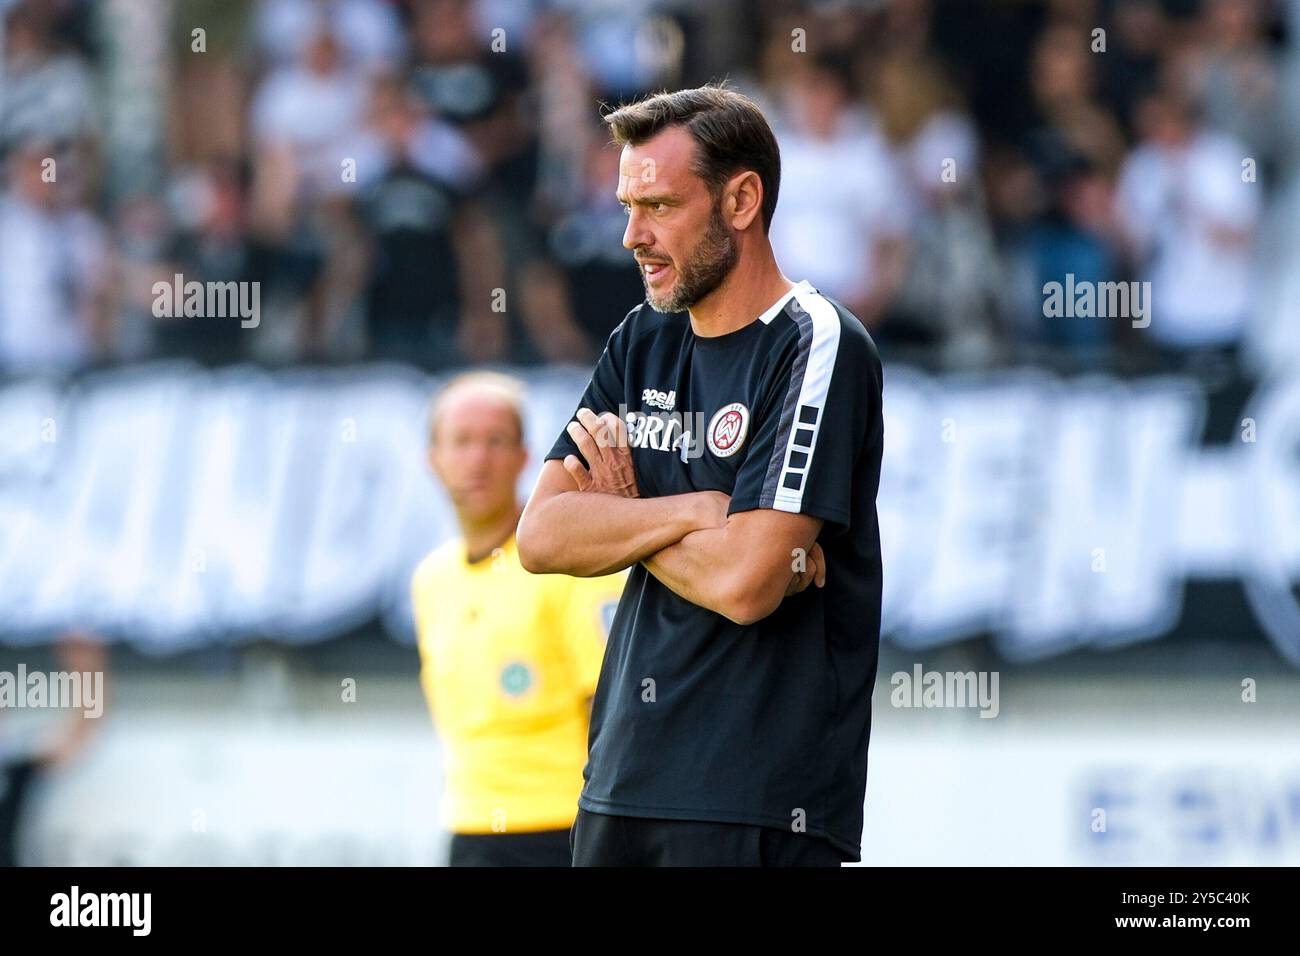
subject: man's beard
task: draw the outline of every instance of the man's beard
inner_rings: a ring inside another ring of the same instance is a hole
[[[658,311],[668,313],[686,310],[717,289],[733,268],[738,257],[735,244],[721,217],[720,204],[715,204],[710,219],[708,231],[695,247],[686,262],[674,263],[677,280],[666,295],[657,297],[650,287],[648,278],[642,269],[642,277],[649,303]]]

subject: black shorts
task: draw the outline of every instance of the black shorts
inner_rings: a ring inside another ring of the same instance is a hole
[[[759,825],[618,816],[579,810],[569,837],[574,866],[838,866],[849,858],[826,839],[808,834]]]
[[[529,867],[571,866],[571,855],[568,840],[569,830],[554,830],[493,834],[452,834],[450,843],[449,866]]]

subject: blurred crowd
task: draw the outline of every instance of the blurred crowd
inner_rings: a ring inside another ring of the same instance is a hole
[[[644,293],[622,236],[625,216],[614,196],[618,164],[597,107],[722,77],[763,104],[779,135],[784,171],[772,238],[785,273],[840,300],[866,322],[884,350],[951,368],[989,367],[1046,355],[1089,368],[1177,362],[1205,352],[1237,359],[1288,259],[1268,254],[1267,226],[1297,157],[1291,113],[1295,5],[1269,0],[844,0],[827,3],[546,0],[6,0],[0,78],[0,371],[67,371],[154,358],[281,363],[400,359],[434,369],[471,363],[593,362],[609,333]],[[1043,288],[1071,282],[1151,282],[1152,323],[1144,329],[1122,318],[1048,314]],[[158,285],[182,281],[258,283],[257,324],[160,308]]]

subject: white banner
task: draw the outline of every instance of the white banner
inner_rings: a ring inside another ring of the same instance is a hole
[[[306,641],[331,636],[380,614],[393,634],[410,639],[407,580],[419,557],[454,532],[449,508],[427,472],[422,416],[437,380],[402,365],[271,373],[247,367],[207,372],[184,364],[115,371],[68,384],[33,379],[0,386],[0,637],[11,643],[38,641],[68,626],[90,627],[158,650],[256,637]],[[885,565],[884,631],[902,648],[922,649],[988,631],[1009,659],[1033,659],[1084,646],[1105,647],[1159,637],[1177,621],[1185,584],[1203,578],[1241,578],[1261,628],[1285,657],[1300,666],[1300,608],[1293,586],[1300,578],[1300,377],[1259,388],[1231,445],[1201,447],[1204,398],[1192,380],[1165,378],[1129,382],[1103,377],[1064,380],[1035,370],[978,378],[935,377],[893,365],[886,369],[885,458],[879,502]],[[588,379],[585,369],[524,372],[532,464],[519,489],[522,495]]]

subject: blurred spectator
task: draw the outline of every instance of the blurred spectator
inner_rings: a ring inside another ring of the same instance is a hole
[[[877,326],[897,294],[904,276],[910,213],[894,161],[885,142],[865,111],[855,104],[847,70],[842,62],[824,57],[790,81],[775,131],[781,147],[782,175],[777,212],[772,223],[772,243],[784,272],[795,280],[807,279],[819,290],[843,303],[870,327]]]
[[[255,27],[256,41],[260,52],[277,68],[301,65],[310,57],[313,38],[324,32],[340,39],[345,59],[368,70],[386,70],[399,62],[405,44],[400,21],[392,4],[379,0],[263,0],[258,7]]]
[[[348,203],[353,186],[347,165],[362,142],[368,87],[365,74],[346,62],[340,39],[327,26],[309,38],[301,62],[279,68],[268,77],[254,99],[250,120],[255,152],[251,227],[260,253],[255,271],[267,287],[262,290],[263,310],[271,312],[269,328],[258,329],[272,356],[291,358],[324,353],[365,275]]]
[[[279,219],[292,217],[296,203],[346,191],[341,164],[359,138],[364,118],[367,88],[364,75],[346,66],[338,38],[328,30],[321,30],[308,41],[302,61],[278,69],[270,74],[253,100],[250,121],[255,143],[263,162],[270,166],[266,192],[260,197],[267,206],[268,226],[284,226]]]
[[[1278,147],[1279,74],[1276,58],[1265,44],[1263,7],[1259,0],[1206,0],[1199,26],[1204,38],[1203,45],[1193,48],[1189,66],[1189,86],[1202,104],[1207,125],[1239,140],[1262,167],[1269,172]]]
[[[1104,54],[1098,54],[1102,90],[1106,101],[1113,110],[1127,133],[1132,133],[1135,104],[1155,89],[1159,78],[1162,48],[1168,41],[1168,23],[1158,0],[1124,0],[1113,5],[1113,26],[1106,34],[1106,48]]]
[[[506,337],[502,310],[493,308],[494,290],[504,287],[504,265],[497,234],[474,193],[479,174],[477,156],[455,129],[426,117],[415,95],[399,80],[381,80],[375,88],[372,127],[374,133],[378,176],[366,184],[361,200],[361,215],[374,238],[373,264],[366,296],[367,327],[372,354],[393,359],[425,358],[434,366],[495,359],[504,352]]]
[[[176,179],[169,196],[175,230],[164,234],[163,261],[153,279],[172,283],[174,274],[181,274],[187,282],[246,282],[254,280],[252,254],[247,237],[248,170],[235,159],[213,159],[205,168]],[[212,317],[173,316],[155,319],[154,338],[156,351],[164,358],[189,357],[218,364],[236,361],[244,356],[244,338],[239,322]],[[142,237],[153,234],[157,225],[152,216],[168,212],[146,204],[135,207],[138,215],[125,220],[126,225],[148,216],[139,229],[126,234]],[[141,284],[141,288],[152,288],[152,282]]]
[[[13,8],[5,18],[3,68],[0,78],[0,143],[36,138],[67,141],[93,137],[98,132],[100,109],[95,92],[93,75],[82,57],[59,41],[54,32],[65,5],[61,3],[42,4],[28,0]]]
[[[112,348],[109,304],[111,265],[103,228],[97,218],[78,204],[82,184],[77,151],[60,144],[31,140],[16,146],[7,163],[7,187],[0,197],[0,344],[0,367],[12,371],[71,371],[108,355]]]
[[[1031,66],[1031,81],[1038,121],[1037,132],[1041,137],[1045,130],[1056,130],[1070,150],[1085,157],[1095,166],[1106,172],[1113,172],[1121,162],[1125,151],[1125,140],[1114,115],[1103,107],[1097,98],[1095,67],[1100,55],[1091,53],[1087,31],[1072,24],[1056,23],[1046,28],[1035,45]]]
[[[579,338],[568,357],[575,360],[595,361],[609,336],[630,309],[644,299],[644,288],[631,254],[621,243],[628,219],[616,197],[620,151],[608,144],[592,141],[588,148],[582,202],[559,218],[549,231],[548,244],[550,254],[562,270],[567,290],[571,290],[572,312],[577,327],[572,334]],[[540,337],[545,330],[538,328],[533,335]]]
[[[883,331],[888,340],[937,348],[944,363],[981,365],[989,361],[996,346],[998,267],[993,239],[982,201],[977,135],[938,63],[926,56],[890,55],[881,60],[874,76],[872,97],[884,134],[894,151],[901,184],[912,199],[914,248],[900,294]]]
[[[679,23],[656,11],[668,6],[660,0],[626,0],[617,4],[569,2],[563,5],[574,22],[577,44],[575,52],[588,67],[596,86],[611,93],[613,101],[632,98],[661,84],[666,84],[679,73],[685,40]]]
[[[1231,346],[1240,336],[1251,305],[1251,244],[1259,212],[1259,183],[1242,181],[1244,146],[1230,136],[1210,130],[1195,114],[1192,103],[1181,93],[1165,91],[1151,95],[1138,106],[1138,120],[1141,142],[1123,167],[1118,193],[1118,213],[1140,270],[1140,279],[1151,281],[1152,321],[1148,331],[1154,342],[1173,350]]]
[[[1103,283],[1121,280],[1120,266],[1111,219],[1113,194],[1107,178],[1090,158],[1074,153],[1058,140],[1058,153],[1042,162],[1048,201],[1047,211],[1026,230],[1019,251],[1031,285],[1024,300],[1026,324],[1031,342],[1059,348],[1087,361],[1100,360],[1099,350],[1111,344],[1122,317],[1102,315],[1049,315],[1044,307],[1044,287],[1051,282],[1065,286],[1072,275],[1074,283]]]
[[[1049,14],[1046,3],[943,3],[942,15],[932,17],[930,43],[953,69],[959,87],[968,99],[972,116],[983,137],[995,147],[1018,141],[1034,123],[1034,98],[1031,92],[1029,70],[1034,45]]]
[[[459,128],[483,162],[484,174],[476,205],[490,217],[504,261],[504,276],[509,280],[524,277],[527,267],[538,255],[542,240],[534,214],[540,161],[535,104],[527,65],[522,48],[522,37],[490,33],[479,24],[470,0],[414,0],[412,7],[413,83],[431,114]],[[463,327],[463,333],[473,333],[474,339],[461,338],[461,347],[482,360],[519,358],[518,352],[508,353],[513,333],[523,333],[503,322],[488,322],[480,311],[479,318]],[[506,303],[522,302],[523,290],[512,280],[506,290]],[[523,318],[521,309],[509,308],[500,318]],[[469,302],[478,311],[489,307],[475,299]]]
[[[433,115],[461,128],[485,162],[489,173],[512,197],[528,202],[535,179],[535,141],[527,111],[520,100],[529,90],[528,68],[520,52],[505,38],[505,47],[494,51],[488,47],[489,34],[479,30],[473,16],[473,5],[465,0],[415,0],[413,7],[413,83]],[[506,176],[506,172],[523,176],[520,182]]]

